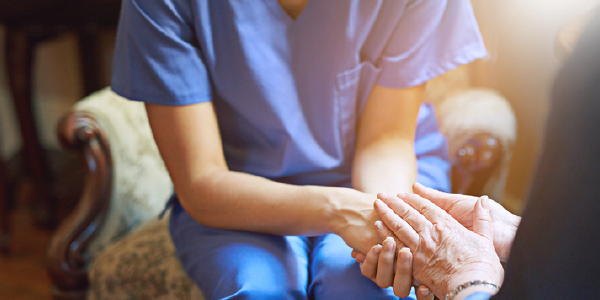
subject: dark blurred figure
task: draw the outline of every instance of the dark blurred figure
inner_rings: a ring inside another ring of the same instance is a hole
[[[553,92],[551,113],[547,125],[545,142],[537,173],[523,217],[515,238],[508,263],[503,288],[491,299],[598,299],[600,292],[600,11],[597,10],[580,39],[572,54],[565,63],[556,80]]]

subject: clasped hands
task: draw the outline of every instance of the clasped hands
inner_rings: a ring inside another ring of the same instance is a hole
[[[376,232],[383,241],[382,245],[374,245],[366,255],[353,250],[352,255],[360,263],[361,273],[383,287],[393,286],[395,294],[400,297],[407,297],[414,279],[421,283],[417,291],[418,300],[433,299],[433,293],[441,298],[459,285],[471,280],[490,280],[500,285],[503,279],[503,269],[499,261],[507,259],[520,218],[506,211],[502,206],[485,196],[480,198],[442,193],[415,183],[413,187],[414,194],[401,194],[394,196],[380,193],[374,204],[375,210],[381,219],[374,224]]]

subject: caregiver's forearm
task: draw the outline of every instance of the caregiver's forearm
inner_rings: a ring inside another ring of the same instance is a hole
[[[358,122],[357,130],[356,151],[353,160],[352,181],[353,187],[359,190],[371,193],[384,192],[394,194],[401,192],[411,192],[411,186],[415,182],[417,171],[414,143],[418,114],[424,91],[424,85],[401,89],[393,89],[377,86],[373,88]]]
[[[356,204],[362,202],[365,207],[371,207],[374,197],[351,189],[342,188],[311,186],[298,186],[280,183],[249,174],[223,170],[217,170],[200,175],[195,182],[180,185],[177,192],[181,202],[187,212],[195,219],[205,225],[222,229],[243,230],[282,235],[317,235],[331,232],[335,230],[335,216],[342,206]]]
[[[383,192],[391,194],[396,194],[402,192],[412,192],[411,186],[416,180],[417,168],[413,140],[393,139],[379,142],[358,150],[355,156],[353,167],[353,187],[361,191],[369,193],[374,193]]]

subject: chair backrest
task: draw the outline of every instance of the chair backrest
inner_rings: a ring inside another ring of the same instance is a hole
[[[119,96],[113,92],[108,87],[87,97],[75,105],[75,111],[85,112],[93,115],[99,122],[105,132],[110,145],[113,164],[113,181],[110,207],[104,224],[89,247],[89,254],[92,259],[106,246],[128,233],[142,222],[157,217],[162,210],[168,198],[173,192],[173,186],[153,138],[143,103],[129,100]]]

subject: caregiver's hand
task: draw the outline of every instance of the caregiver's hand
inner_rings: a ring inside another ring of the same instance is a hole
[[[332,202],[331,217],[329,223],[329,227],[332,232],[340,236],[349,247],[356,249],[356,253],[366,253],[375,245],[381,243],[373,225],[379,218],[373,207],[373,203],[376,198],[375,194],[369,194],[350,189],[340,189],[340,197],[336,197]]]
[[[443,210],[426,199],[414,194],[399,194],[398,197],[383,194],[379,194],[374,206],[376,211],[386,225],[403,243],[409,247],[413,255],[413,278],[430,288],[434,294],[443,299],[446,294],[464,283],[475,280],[485,280],[493,282],[498,285],[502,284],[504,271],[495,252],[493,244],[493,233],[489,208],[489,199],[483,197],[478,199],[473,210],[473,231],[469,231]],[[484,285],[469,290],[485,289]],[[462,296],[469,293],[463,292]]]
[[[405,248],[397,247],[396,241],[390,237],[386,237],[382,245],[376,245],[368,252],[363,262],[360,263],[361,273],[372,280],[384,289],[393,285],[394,294],[400,298],[404,298],[408,296],[413,285],[412,270],[412,255],[409,248]],[[417,300],[432,300],[435,296],[424,284],[418,287],[416,292]],[[401,248],[398,252],[395,250]],[[396,261],[396,267],[393,266]]]
[[[420,196],[429,200],[444,210],[469,230],[473,229],[473,212],[474,206],[478,198],[476,197],[457,194],[450,194],[442,192],[429,188],[417,183],[413,184],[413,191]],[[502,261],[507,261],[513,241],[521,218],[509,212],[496,202],[491,200],[489,205],[494,235],[493,241],[496,252]]]

